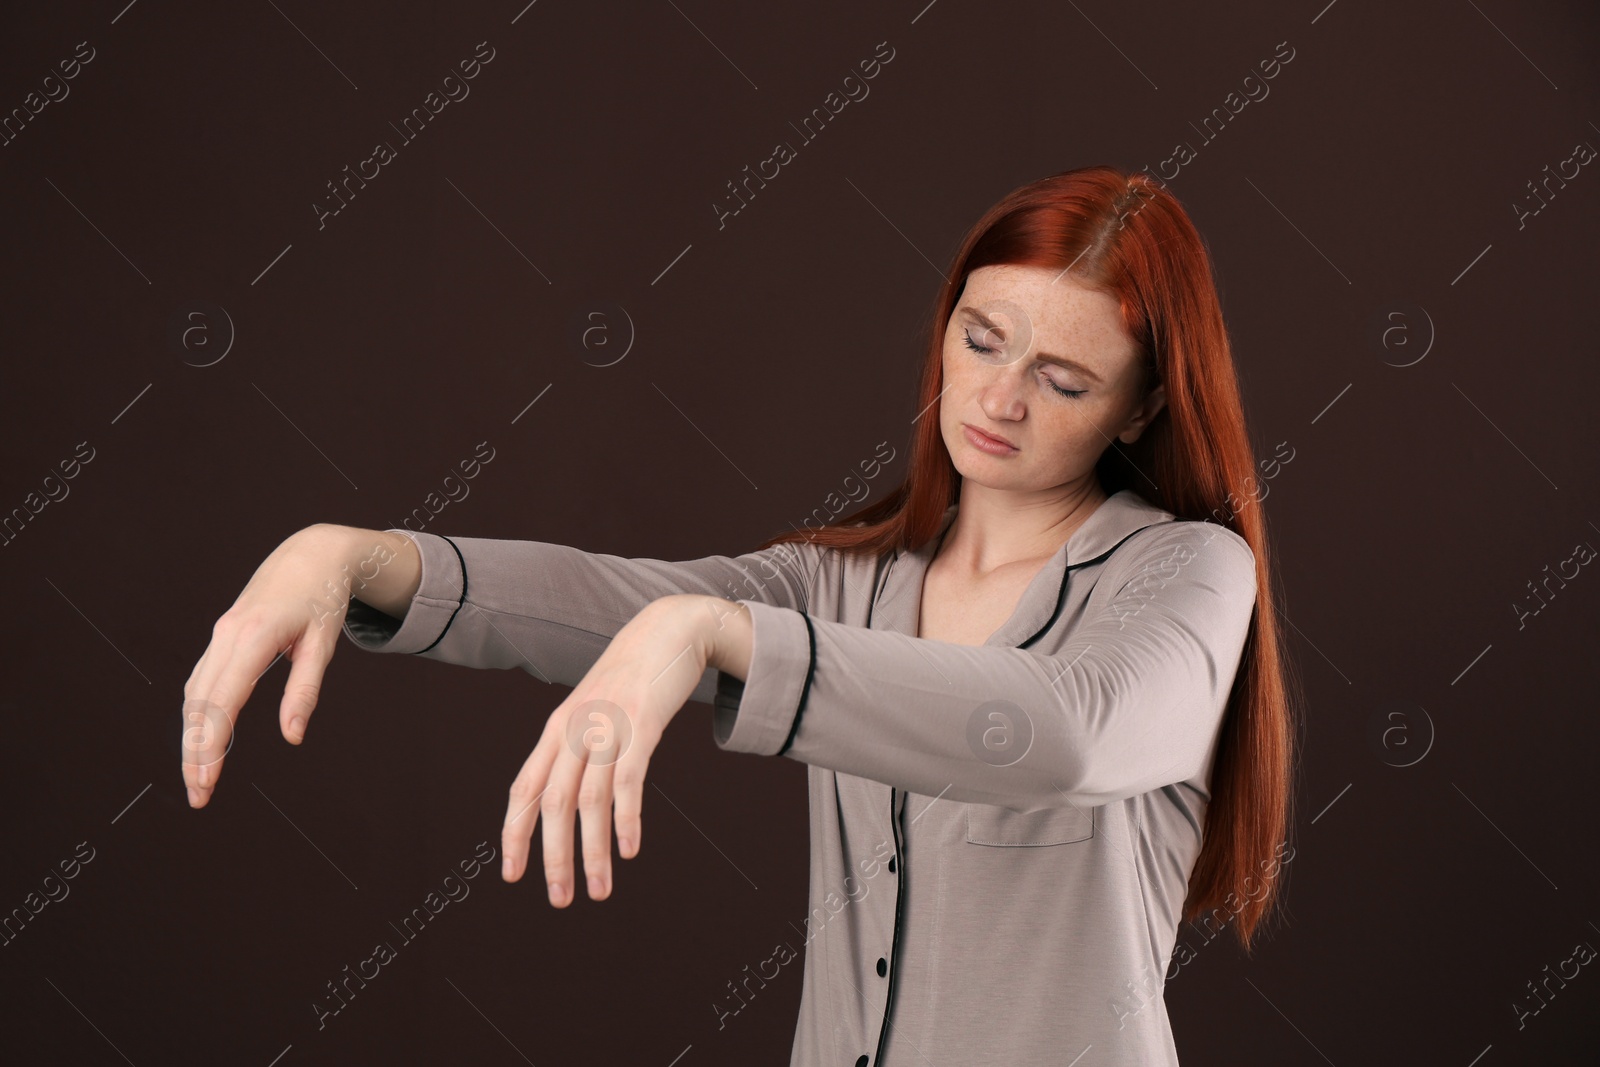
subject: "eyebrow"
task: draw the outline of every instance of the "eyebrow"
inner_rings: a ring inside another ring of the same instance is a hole
[[[1036,359],[1076,370],[1099,384],[1104,384],[1104,379],[1087,365],[1063,356],[1041,352],[1033,353]],[[959,312],[965,314],[988,329],[1005,329],[972,306],[968,305],[960,307]]]

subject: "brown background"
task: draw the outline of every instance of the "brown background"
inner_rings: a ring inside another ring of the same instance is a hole
[[[115,1],[12,9],[0,33],[0,109],[10,112],[85,40],[96,56],[0,155],[6,246],[2,511],[18,507],[85,440],[95,457],[0,553],[6,592],[0,911],[18,907],[84,841],[95,857],[0,953],[4,1059],[21,1063],[786,1063],[799,1004],[798,960],[719,1032],[713,1006],[805,916],[805,767],[716,751],[704,705],[689,706],[653,761],[643,856],[621,866],[612,900],[550,909],[538,878],[508,887],[492,868],[319,1032],[312,1004],[485,839],[497,848],[507,786],[563,693],[518,672],[479,672],[341,647],[303,749],[282,740],[275,716],[287,664],[263,677],[211,807],[188,810],[179,773],[180,689],[219,616],[272,547],[308,523],[392,526],[486,440],[496,457],[427,528],[674,559],[743,551],[815,509],[882,440],[899,449],[872,498],[903,476],[921,329],[943,266],[972,220],[1016,184],[1091,162],[1155,168],[1184,139],[1199,152],[1171,183],[1214,251],[1258,456],[1293,447],[1266,500],[1281,573],[1280,608],[1310,703],[1285,919],[1250,961],[1221,937],[1168,984],[1176,1040],[1185,1064],[1574,1064],[1595,1062],[1600,973],[1589,965],[1520,1030],[1512,1005],[1581,942],[1600,947],[1600,873],[1594,850],[1599,579],[1585,569],[1520,630],[1512,605],[1582,542],[1598,546],[1595,253],[1600,178],[1589,165],[1520,229],[1512,205],[1581,141],[1600,146],[1593,5],[1474,2],[1383,4],[705,4],[218,4]],[[311,205],[483,40],[495,59],[322,230]],[[885,40],[896,55],[814,142],[799,144],[796,124]],[[1193,128],[1282,41],[1296,56],[1211,144]],[[799,156],[721,230],[712,205],[783,139]],[[591,366],[574,324],[600,308],[617,343],[626,339],[619,305],[637,335],[621,363]],[[1400,746],[1374,743],[1396,701],[1411,709]]]

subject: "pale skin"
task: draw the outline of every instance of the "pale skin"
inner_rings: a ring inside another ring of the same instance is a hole
[[[961,478],[957,513],[924,577],[918,636],[956,643],[980,645],[1012,614],[1023,591],[1050,557],[1106,498],[1093,467],[1110,441],[1134,442],[1165,403],[1161,386],[1141,394],[1137,349],[1125,331],[1115,297],[1082,287],[1068,275],[1037,268],[998,266],[972,271],[946,331],[943,353],[944,390],[937,408],[942,436]],[[575,897],[574,814],[578,817],[583,866],[590,898],[605,899],[612,891],[611,835],[614,822],[620,856],[633,859],[641,850],[643,785],[650,755],[709,667],[745,680],[751,661],[751,619],[746,607],[721,598],[686,593],[656,599],[618,632],[596,662],[553,712],[511,787],[502,831],[503,879],[516,883],[527,870],[533,829],[542,820],[542,863],[551,904],[565,908]],[[182,768],[192,807],[204,807],[217,783],[236,718],[259,678],[282,651],[292,663],[279,710],[280,730],[291,743],[301,742],[351,596],[401,619],[420,585],[421,564],[412,541],[400,535],[319,523],[293,535],[267,557],[214,628],[212,639],[184,687],[186,727]],[[606,720],[590,713],[614,706],[628,716],[631,741],[614,760],[587,759],[586,728]],[[965,426],[1001,438],[1013,447],[986,450],[968,437]],[[1083,369],[1058,366],[1050,354],[1079,362]],[[967,308],[989,315],[992,328],[977,322]]]
[[[997,266],[973,270],[947,325],[943,350],[943,392],[938,409],[943,440],[961,477],[957,513],[925,575],[919,636],[980,645],[1012,614],[1022,592],[1046,562],[1106,498],[1093,468],[1113,439],[1132,444],[1166,404],[1162,385],[1142,395],[1136,347],[1123,325],[1116,297],[1082,287],[1068,276],[1044,269]],[[985,452],[966,439],[963,425],[1001,437],[1017,449],[1006,456]],[[1056,365],[1041,356],[1060,356],[1083,364],[1084,370]],[[967,308],[986,316],[998,326],[987,329]],[[1081,395],[1063,396],[1057,387]],[[975,352],[969,343],[993,352]]]

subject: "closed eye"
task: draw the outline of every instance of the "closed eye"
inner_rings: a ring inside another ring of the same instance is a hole
[[[992,354],[997,350],[991,347],[985,347],[977,344],[973,341],[969,330],[964,330],[963,333],[964,342],[969,349],[984,354]]]
[[[1046,374],[1042,378],[1056,394],[1068,398],[1074,398],[1082,395],[1088,391],[1083,389],[1068,389],[1060,386],[1056,383]],[[998,351],[994,348],[982,346],[974,342],[969,330],[963,330],[963,343],[971,350],[983,355],[991,355]]]

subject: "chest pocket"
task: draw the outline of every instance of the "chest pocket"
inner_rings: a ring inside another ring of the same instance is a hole
[[[967,809],[966,841],[973,844],[999,846],[1032,846],[1066,844],[1090,839],[1094,836],[1096,808],[1052,807],[1029,812],[1021,812],[998,806],[969,803]]]

